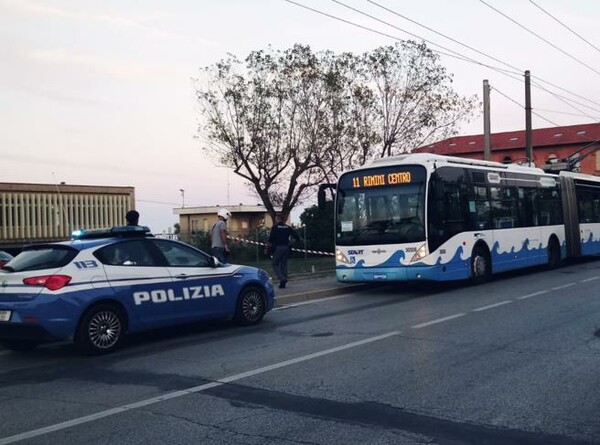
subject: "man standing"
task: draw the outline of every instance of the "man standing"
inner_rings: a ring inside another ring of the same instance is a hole
[[[222,263],[226,263],[226,256],[230,253],[227,244],[227,234],[228,234],[226,222],[232,214],[227,209],[220,209],[217,214],[218,219],[211,229],[211,245],[212,255],[214,256]]]
[[[131,210],[126,213],[126,217],[127,225],[130,226],[135,226],[139,225],[139,213],[135,210]]]
[[[276,223],[272,228],[269,237],[267,248],[272,254],[272,265],[275,273],[279,281],[279,288],[285,288],[288,280],[288,269],[287,264],[291,245],[300,238],[295,230],[284,222],[283,214],[277,212],[276,219]]]

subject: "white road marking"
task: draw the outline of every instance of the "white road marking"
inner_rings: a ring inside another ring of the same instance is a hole
[[[100,412],[18,434],[8,437],[0,438],[0,445],[4,445],[14,443],[23,440],[29,439],[83,424],[142,407],[191,394],[200,392],[242,379],[303,362],[316,358],[386,339],[394,336],[401,335],[401,331],[393,331],[377,336],[368,338],[303,356],[266,366],[242,373],[220,379],[216,381],[174,392],[109,409]]]
[[[472,310],[474,312],[478,312],[490,309],[495,308],[499,306],[505,305],[513,302],[512,300],[506,300],[504,301],[503,301],[485,306],[477,308]]]
[[[559,290],[570,287],[574,286],[578,283],[569,283],[561,286],[550,288],[553,290]]]
[[[305,305],[333,300],[351,297],[351,294],[344,294],[344,295],[328,297],[324,298],[304,301],[303,302],[293,303],[276,307],[276,308],[272,309],[273,311],[292,308]]]
[[[270,365],[253,370],[220,379],[216,381],[132,403],[85,416],[0,439],[0,445],[5,445],[32,438],[87,423],[121,413],[190,394],[197,393],[229,383],[253,376],[345,350],[386,339],[401,334],[401,331],[394,331],[354,342]],[[278,310],[349,297],[350,295],[346,294],[282,306],[272,309]],[[411,329],[418,329],[458,318],[463,317],[467,313],[460,313],[412,326]],[[510,303],[514,300],[507,300],[471,310],[475,313]],[[522,300],[547,293],[548,289],[515,298]],[[573,286],[578,283],[570,283],[553,288],[550,290],[559,290]],[[594,277],[579,281],[583,283],[599,279],[600,277]],[[11,351],[0,351],[0,356],[7,355]]]
[[[457,318],[461,317],[466,315],[466,313],[458,313],[460,314],[456,314],[438,319],[412,326],[411,328],[416,329],[422,328],[428,326],[435,324],[440,323]]]
[[[544,291],[540,291],[529,294],[523,296],[517,297],[518,300],[522,300],[536,296],[544,294],[548,292],[547,290],[542,290]]]

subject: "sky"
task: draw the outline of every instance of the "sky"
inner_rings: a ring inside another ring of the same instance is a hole
[[[525,126],[523,71],[530,70],[534,84],[532,95],[533,117],[533,128],[600,122],[600,39],[597,32],[600,19],[600,3],[596,0],[423,0],[415,1],[369,0],[294,0],[298,3],[355,24],[344,23],[284,0],[0,0],[0,153],[2,182],[135,186],[137,207],[141,214],[140,222],[156,232],[167,231],[178,220],[172,209],[179,207],[249,204],[260,202],[240,177],[204,155],[205,141],[197,131],[200,119],[192,81],[201,68],[216,63],[230,53],[243,59],[250,51],[272,47],[283,50],[297,43],[309,44],[313,50],[351,51],[358,54],[402,39],[425,40],[430,47],[441,52],[440,63],[452,74],[454,90],[463,96],[482,95],[482,80],[488,79],[491,86],[491,132],[522,130]],[[459,135],[480,134],[484,128],[480,112],[471,121],[460,126]],[[573,34],[556,19],[580,35]],[[291,215],[297,221],[299,211]]]

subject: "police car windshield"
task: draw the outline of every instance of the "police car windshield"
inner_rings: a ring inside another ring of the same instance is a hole
[[[15,272],[48,269],[64,267],[77,255],[78,251],[68,246],[57,245],[53,246],[48,245],[46,246],[34,246],[27,248],[17,255],[11,262],[9,268],[4,267],[7,270]]]

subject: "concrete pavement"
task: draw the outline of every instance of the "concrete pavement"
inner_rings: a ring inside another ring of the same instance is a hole
[[[319,298],[324,298],[351,292],[355,292],[365,288],[366,284],[357,284],[339,283],[335,277],[335,273],[332,271],[328,273],[311,274],[295,276],[291,275],[285,289],[278,288],[279,282],[274,280],[276,302],[276,306],[280,306]]]

